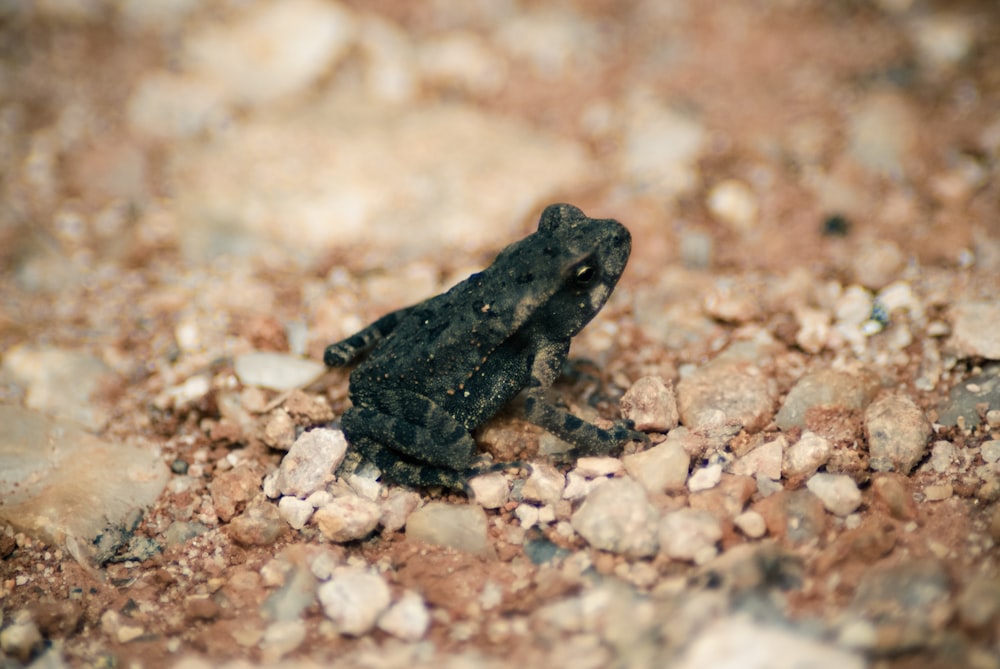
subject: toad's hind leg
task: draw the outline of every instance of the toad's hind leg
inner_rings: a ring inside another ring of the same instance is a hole
[[[384,471],[387,477],[401,483],[420,486],[441,485],[461,489],[473,465],[476,452],[475,441],[464,426],[437,405],[425,397],[410,393],[384,393],[379,399],[379,405],[376,409],[369,406],[353,407],[342,416],[343,428],[349,442]]]

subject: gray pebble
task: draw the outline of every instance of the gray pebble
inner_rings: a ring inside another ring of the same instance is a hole
[[[900,394],[885,395],[869,405],[865,413],[865,431],[868,438],[871,469],[875,471],[898,471],[907,475],[924,456],[932,430],[930,424],[918,406],[907,396]]]
[[[430,502],[409,515],[406,524],[406,539],[447,547],[481,556],[491,556],[494,551],[487,538],[487,519],[484,509],[477,505],[455,505],[442,502]]]
[[[351,636],[362,636],[373,628],[380,615],[389,607],[391,599],[389,587],[380,576],[367,570],[348,567],[335,569],[332,579],[319,587],[317,595],[327,618],[333,621],[340,633]]]

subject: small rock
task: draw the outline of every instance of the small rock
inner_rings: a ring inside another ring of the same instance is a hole
[[[276,662],[299,647],[305,639],[307,631],[306,622],[300,619],[272,622],[265,630],[260,642],[261,656],[264,663],[272,663]]]
[[[806,374],[799,379],[789,392],[775,418],[776,423],[781,430],[788,430],[796,427],[807,428],[806,421],[807,412],[816,408],[847,410],[862,410],[871,402],[879,388],[878,378],[866,372],[851,373],[827,368],[823,368]]]
[[[736,516],[733,521],[737,528],[745,535],[749,538],[755,539],[763,537],[766,533],[767,529],[763,516],[757,512],[752,510],[748,510]]]
[[[305,500],[301,500],[293,496],[283,496],[278,503],[278,511],[281,516],[293,529],[300,530],[306,525],[313,514],[314,508],[312,504]]]
[[[492,472],[470,478],[468,482],[468,486],[473,500],[485,509],[497,509],[505,504],[509,496],[510,488],[508,481],[502,472]]]
[[[981,373],[959,381],[949,390],[949,396],[938,408],[938,423],[948,426],[957,426],[961,420],[963,427],[967,429],[979,426],[981,421],[979,411],[980,406],[995,407],[1000,406],[1000,365],[990,365]]]
[[[645,104],[635,112],[634,123],[629,123],[624,142],[623,170],[633,182],[658,190],[665,198],[688,191],[698,183],[697,161],[707,137],[706,130],[700,122],[681,113],[652,104]]]
[[[746,615],[736,615],[715,619],[700,629],[673,666],[677,669],[729,668],[752,669],[792,669],[806,667],[813,669],[864,669],[867,665],[864,657],[815,638],[812,634],[786,626],[759,622]]]
[[[929,463],[930,468],[937,473],[945,473],[951,468],[956,456],[956,450],[953,444],[947,441],[936,441],[931,450],[931,457]]]
[[[381,509],[375,502],[356,495],[347,494],[336,498],[316,511],[313,518],[324,537],[331,542],[341,543],[361,539],[367,536],[377,527],[381,514]]]
[[[746,476],[762,476],[775,481],[779,480],[781,476],[784,450],[787,446],[787,441],[784,435],[778,435],[778,437],[755,448],[733,462],[730,468],[730,474]]]
[[[572,527],[591,545],[600,549],[632,557],[648,557],[654,555],[658,548],[656,529],[658,514],[656,510],[647,500],[645,489],[639,484],[627,477],[608,481],[592,491],[571,518]]]
[[[11,624],[0,632],[0,648],[4,653],[25,663],[29,660],[36,647],[39,647],[42,641],[42,637],[35,623],[27,616],[23,620],[17,619]]]
[[[284,530],[286,525],[275,506],[270,503],[250,504],[242,514],[233,518],[229,524],[229,532],[234,541],[245,546],[267,546],[273,544]]]
[[[962,301],[951,308],[952,324],[952,333],[951,342],[964,357],[981,357],[992,360],[1000,360],[1000,305],[995,300],[978,302],[974,301]]]
[[[820,499],[826,509],[835,515],[843,517],[852,513],[860,506],[862,499],[861,493],[853,479],[848,476],[822,473],[817,473],[810,477],[806,484],[807,489]]]
[[[817,354],[825,348],[830,335],[831,327],[831,317],[829,313],[817,309],[802,307],[795,310],[795,317],[799,327],[795,337],[796,344],[808,353]]]
[[[296,427],[289,413],[284,408],[279,408],[271,412],[261,431],[261,439],[266,445],[277,450],[287,451],[294,444]]]
[[[393,490],[381,504],[382,509],[379,523],[385,532],[396,532],[404,527],[410,514],[418,507],[421,501],[420,495],[414,491],[397,488]]]
[[[252,499],[261,489],[262,473],[257,466],[244,463],[231,470],[216,474],[208,486],[216,513],[220,520],[227,522],[236,514],[237,509]]]
[[[691,457],[679,440],[669,438],[664,442],[647,450],[624,456],[622,461],[629,476],[638,482],[650,493],[672,492],[682,490],[688,477]]]
[[[384,580],[378,575],[363,569],[344,567],[336,570],[331,580],[321,585],[318,590],[317,595],[326,616],[333,621],[340,633],[351,636],[360,636],[369,632],[375,625],[377,620],[389,606],[391,600],[390,591]]]
[[[722,464],[715,464],[704,467],[695,469],[688,481],[688,487],[691,492],[697,492],[711,489],[718,485],[721,480],[722,474]]]
[[[442,502],[431,502],[411,513],[407,521],[406,530],[407,539],[447,547],[481,556],[490,556],[494,553],[487,536],[487,519],[484,509],[477,505],[455,505]]]
[[[609,457],[600,457],[589,456],[578,458],[573,472],[587,479],[615,476],[623,472],[622,461],[617,458]]]
[[[908,475],[917,463],[923,458],[932,430],[930,425],[920,408],[907,396],[899,394],[885,395],[871,404],[865,412],[865,431],[868,437],[871,469],[875,471],[898,471]]]
[[[980,450],[984,462],[991,464],[1000,461],[1000,440],[991,440],[985,442],[981,445]]]
[[[783,471],[787,477],[804,477],[812,475],[820,467],[827,463],[832,453],[832,446],[828,440],[812,432],[804,432],[798,441],[785,451],[783,463]]]
[[[752,189],[744,183],[739,181],[730,179],[717,184],[709,191],[707,205],[713,216],[736,232],[745,233],[752,229],[756,224],[758,215],[758,198]]]
[[[910,480],[906,477],[899,474],[884,473],[873,476],[872,489],[876,500],[884,504],[894,518],[902,520],[912,520],[916,515],[916,509],[910,488]]]
[[[430,624],[430,615],[424,600],[415,592],[407,591],[386,611],[378,618],[377,625],[381,630],[405,641],[417,641],[424,637]]]
[[[532,464],[531,473],[522,488],[522,498],[527,501],[545,504],[555,504],[562,498],[562,494],[565,487],[565,476],[553,466],[544,464]]]
[[[722,528],[719,519],[713,514],[707,511],[692,509],[680,509],[664,515],[659,524],[659,538],[661,551],[672,559],[693,561],[697,564],[703,564],[716,556],[717,552],[716,544],[722,537]]]
[[[770,535],[780,540],[786,537],[795,544],[807,544],[814,541],[823,534],[826,528],[828,516],[820,500],[809,491],[800,489],[792,491],[783,490],[775,493],[755,503],[752,508],[763,516]]]
[[[252,352],[235,357],[234,370],[242,385],[259,387],[277,391],[284,391],[302,387],[308,384],[325,372],[325,366],[321,363],[287,354],[272,352]]]
[[[944,483],[942,484],[934,484],[925,486],[923,491],[925,499],[930,502],[942,501],[951,497],[953,493],[953,487],[951,483]]]
[[[737,433],[741,427],[752,433],[761,429],[771,420],[776,394],[776,389],[773,379],[767,375],[754,363],[717,359],[680,380],[677,386],[678,407],[683,424],[693,431],[709,430],[720,421],[725,425],[732,423]]]
[[[538,524],[540,519],[540,515],[539,508],[530,504],[520,504],[514,509],[514,514],[523,529],[528,529]]]
[[[622,397],[619,403],[623,418],[633,421],[636,430],[644,431],[667,432],[678,425],[679,417],[676,398],[672,383],[667,383],[659,376],[645,376],[637,380]]]
[[[332,479],[333,473],[340,465],[346,453],[348,445],[342,431],[324,428],[319,428],[305,432],[298,437],[280,464],[276,484],[282,495],[292,495],[303,498],[324,487],[327,482]]]

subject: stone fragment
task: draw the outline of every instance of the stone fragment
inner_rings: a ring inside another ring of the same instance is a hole
[[[726,360],[710,363],[681,379],[677,386],[678,408],[683,424],[690,429],[696,431],[708,429],[719,422],[720,413],[723,424],[733,423],[737,431],[742,428],[750,432],[761,430],[771,419],[776,395],[775,382],[753,363]]]
[[[963,625],[974,630],[986,630],[989,626],[1000,622],[1000,580],[996,576],[978,575],[970,579],[957,598],[957,612]]]
[[[931,457],[928,464],[932,470],[938,473],[945,473],[951,468],[956,456],[956,450],[954,445],[950,442],[941,440],[934,442],[931,451]]]
[[[342,431],[324,428],[319,428],[302,433],[295,441],[279,466],[276,485],[281,494],[305,498],[322,487],[333,478],[333,473],[340,465],[346,453],[348,445]]]
[[[953,488],[952,483],[934,484],[925,486],[923,490],[925,499],[930,502],[942,501],[949,498],[953,495]]]
[[[746,615],[733,615],[714,620],[698,630],[674,665],[675,669],[703,669],[707,667],[731,669],[794,669],[805,667],[812,669],[864,669],[868,664],[862,655],[823,641],[807,631],[788,626],[759,622]]]
[[[865,431],[868,438],[871,469],[875,471],[898,471],[908,475],[925,454],[932,429],[921,409],[907,396],[900,394],[892,394],[881,397],[870,405],[865,412]]]
[[[688,481],[688,488],[692,493],[711,489],[718,485],[721,480],[722,474],[722,464],[714,464],[708,466],[695,469],[692,473]]]
[[[860,506],[862,499],[861,493],[853,479],[848,476],[822,473],[816,473],[810,477],[806,483],[807,489],[820,499],[826,509],[835,515],[843,517],[852,513]]]
[[[307,629],[305,621],[300,619],[280,621],[273,622],[267,626],[259,643],[261,651],[261,657],[264,663],[275,663],[301,646],[306,637]]]
[[[755,476],[762,476],[775,481],[781,478],[784,449],[787,445],[787,440],[784,435],[778,435],[776,438],[755,448],[733,462],[729,472],[735,475]]]
[[[306,525],[313,514],[314,508],[312,504],[305,500],[301,500],[293,496],[283,496],[278,503],[278,511],[281,516],[293,529],[300,530]]]
[[[658,516],[656,510],[647,499],[645,489],[639,484],[627,478],[610,480],[593,490],[571,518],[572,528],[594,547],[630,557],[648,557],[654,555],[659,547],[656,528]]]
[[[277,391],[286,391],[305,386],[325,372],[325,366],[321,363],[288,354],[266,351],[258,351],[237,356],[234,360],[234,370],[241,383],[248,386],[255,386]]]
[[[378,618],[377,625],[380,630],[405,641],[417,641],[423,638],[430,624],[430,614],[423,598],[415,592],[407,591]]]
[[[719,519],[713,514],[707,511],[692,509],[680,509],[664,515],[659,524],[659,539],[661,551],[672,559],[691,561],[701,565],[714,558],[717,553],[716,543],[722,538],[722,528]]]
[[[537,463],[531,465],[531,472],[524,484],[521,492],[523,500],[545,504],[554,504],[560,500],[565,486],[565,476],[557,469],[550,465]]]
[[[619,403],[623,418],[633,421],[636,430],[644,431],[667,432],[678,425],[679,417],[676,398],[672,384],[657,376],[645,376],[637,380],[622,397]]]
[[[817,540],[825,531],[828,517],[820,500],[807,490],[800,489],[792,491],[784,490],[773,494],[755,503],[752,508],[764,518],[769,534],[779,540],[786,538],[794,544],[807,544]]]
[[[233,518],[228,525],[230,536],[238,543],[245,546],[267,546],[273,544],[285,529],[286,523],[281,517],[275,505],[268,503],[250,504],[242,514]]]
[[[390,590],[382,577],[365,569],[343,567],[335,570],[332,579],[318,587],[317,595],[325,615],[334,623],[341,634],[352,636],[360,636],[369,632],[375,625],[378,619],[389,606],[391,601]]]
[[[468,485],[472,499],[485,509],[497,509],[505,504],[509,496],[510,488],[508,481],[502,472],[493,472],[469,478]]]
[[[885,473],[874,475],[872,479],[872,489],[876,500],[883,503],[893,517],[902,520],[910,520],[916,517],[916,508],[910,487],[910,479],[900,474]]]
[[[737,528],[745,535],[749,538],[755,539],[763,537],[767,531],[765,520],[758,512],[752,510],[748,510],[736,516],[733,521]]]
[[[600,457],[588,456],[577,459],[573,471],[583,477],[588,479],[613,476],[620,474],[623,470],[622,462],[620,459],[611,457]]]
[[[824,368],[803,375],[790,390],[774,419],[780,429],[789,430],[796,427],[807,428],[806,419],[808,410],[817,408],[847,410],[862,410],[871,402],[879,388],[878,380],[874,375],[861,371],[854,373]]]
[[[289,413],[284,408],[278,408],[270,414],[261,431],[261,439],[268,446],[277,450],[288,451],[294,442],[296,427]]]
[[[805,477],[811,475],[828,461],[832,453],[832,446],[828,440],[812,432],[804,432],[798,441],[785,451],[783,463],[783,472],[788,477]]]
[[[391,492],[381,504],[381,514],[379,522],[385,532],[396,532],[404,527],[410,514],[418,507],[421,501],[420,495],[414,491],[397,488]]]
[[[38,628],[29,616],[19,616],[8,626],[0,632],[0,649],[6,655],[16,659],[26,664],[33,653],[43,640]]]
[[[431,502],[410,514],[406,526],[406,539],[447,547],[481,556],[492,556],[494,548],[488,543],[487,530],[487,520],[485,512],[479,505],[456,505],[443,502]]]
[[[757,222],[759,205],[757,196],[751,188],[743,182],[733,179],[720,182],[709,191],[707,203],[709,210],[713,216],[738,233],[745,233],[750,231]]]
[[[65,549],[78,561],[97,565],[110,557],[127,537],[143,511],[154,503],[166,486],[170,472],[159,454],[150,449],[105,440],[83,431],[73,423],[48,418],[39,413],[11,405],[0,406],[0,520],[20,531]]]
[[[361,539],[367,536],[377,527],[381,514],[381,510],[377,503],[356,495],[347,494],[334,498],[331,502],[316,510],[313,518],[324,537],[331,542],[341,543]]]
[[[965,357],[980,357],[992,360],[1000,360],[1000,304],[995,300],[987,301],[962,301],[951,308],[952,324],[951,344]]]
[[[243,463],[232,469],[216,474],[208,486],[216,513],[221,521],[227,522],[234,516],[240,508],[252,499],[261,489],[263,474],[257,466]]]
[[[624,456],[622,460],[629,476],[638,482],[650,493],[672,492],[682,490],[687,479],[691,458],[678,439],[669,439],[647,450]]]
[[[993,412],[1000,410],[1000,365],[992,364],[985,367],[983,372],[959,381],[950,389],[948,398],[939,405],[937,423],[948,426],[957,426],[961,420],[963,428],[973,428],[981,425],[980,408],[985,406],[987,410],[987,418]]]

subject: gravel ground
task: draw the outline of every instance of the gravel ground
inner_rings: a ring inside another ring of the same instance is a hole
[[[476,3],[297,0],[228,3],[14,0],[0,9],[0,666],[244,667],[835,667],[1000,669],[1000,69],[1000,11],[994,2],[610,1]],[[525,463],[473,479],[470,496],[394,486],[348,447],[337,421],[347,406],[347,372],[322,367],[322,349],[391,310],[430,297],[488,264],[499,249],[531,232],[544,205],[561,200],[624,223],[634,237],[631,263],[605,309],[577,338],[553,398],[590,422],[629,417],[652,439],[604,457],[566,459],[566,444],[525,422],[515,403],[475,434],[483,451],[497,460]]]

